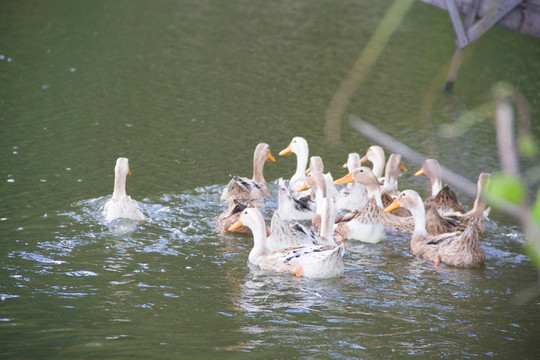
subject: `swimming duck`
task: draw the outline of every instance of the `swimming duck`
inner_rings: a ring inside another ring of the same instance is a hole
[[[373,145],[368,150],[365,156],[360,159],[361,163],[364,163],[370,161],[373,165],[372,171],[376,176],[379,180],[382,176],[385,164],[385,153],[381,146]]]
[[[253,264],[258,265],[261,269],[293,274],[310,278],[327,278],[341,276],[344,270],[343,260],[344,248],[343,244],[338,246],[334,245],[312,245],[291,247],[270,252],[267,247],[267,240],[264,219],[260,211],[255,208],[247,208],[242,213],[239,221],[231,227],[231,231],[238,227],[245,226],[250,227],[252,231],[254,240],[254,246],[249,255],[249,261]]]
[[[265,196],[270,196],[263,173],[264,164],[267,161],[275,162],[275,158],[272,156],[269,145],[265,143],[261,143],[256,146],[254,153],[253,168],[253,179],[232,175],[231,176],[232,178],[227,187],[223,191],[220,200],[224,201],[241,200],[257,200]]]
[[[273,251],[292,246],[315,245],[335,245],[333,238],[333,228],[335,217],[335,210],[333,200],[329,198],[325,199],[320,198],[319,202],[318,211],[321,221],[321,226],[318,233],[303,225],[294,221],[283,221],[278,212],[275,212],[271,221],[271,233],[266,242],[266,246],[269,251]]]
[[[278,208],[276,211],[282,220],[310,220],[314,214],[314,204],[309,195],[298,198],[293,195],[286,186],[282,178],[278,179]]]
[[[443,188],[442,183],[442,172],[438,161],[434,159],[426,159],[420,170],[415,173],[415,176],[426,175],[430,181],[432,189],[431,196],[427,198],[424,202],[425,205],[433,204],[438,211],[442,214],[450,212],[451,213],[459,212],[460,213],[465,213],[467,212],[464,206],[459,201],[455,193],[447,184]]]
[[[359,211],[365,206],[368,200],[367,190],[363,184],[357,182],[347,183],[347,186],[340,190],[336,198],[336,207],[338,210],[353,211]],[[351,173],[355,170],[361,167],[360,157],[358,153],[350,153],[346,163],[342,166],[348,169],[349,173]]]
[[[398,194],[398,181],[397,179],[401,171],[407,172],[407,169],[403,166],[402,157],[398,154],[394,153],[389,156],[385,169],[385,174],[381,194],[382,203],[384,207],[388,206],[394,199]],[[397,216],[403,216],[401,217],[411,216],[410,212],[406,208],[396,209],[393,213]]]
[[[305,178],[305,173],[308,161],[309,151],[308,143],[304,138],[300,137],[294,137],[287,147],[278,154],[281,156],[288,155],[293,153],[296,154],[297,160],[297,165],[296,170],[294,174],[291,178],[289,182],[289,188],[294,191],[301,187]]]
[[[323,220],[326,216],[327,224],[331,224],[331,230],[333,233],[333,226],[336,214],[334,199],[328,196],[327,185],[327,180],[322,172],[318,171],[312,171],[307,174],[305,181],[299,191],[304,191],[311,189],[315,199],[316,207],[316,211],[312,218],[312,225],[320,231],[321,235],[328,234],[328,227],[324,227]]]
[[[473,223],[468,225],[464,231],[444,234],[436,236],[430,235],[426,229],[426,220],[424,204],[418,193],[412,190],[405,190],[395,199],[393,203],[384,210],[386,212],[392,211],[394,208],[405,207],[412,213],[415,223],[414,231],[411,238],[410,246],[413,254],[420,256],[437,264],[441,262],[458,267],[474,267],[482,265],[485,261],[486,255],[478,240],[478,234]]]
[[[126,192],[126,177],[131,174],[129,167],[129,163],[128,159],[124,157],[117,158],[115,169],[115,180],[112,198],[107,201],[103,208],[103,214],[106,221],[111,221],[118,218],[122,218],[140,221],[142,221],[146,219],[142,213],[136,200],[133,200]]]
[[[480,173],[477,182],[477,194],[472,209],[464,214],[456,212],[457,213],[445,213],[443,217],[453,220],[457,222],[456,230],[464,230],[469,224],[473,224],[478,232],[482,233],[485,229],[485,220],[489,213],[491,208],[486,208],[486,204],[485,193],[490,180],[491,175],[488,173]]]
[[[239,219],[242,212],[245,208],[250,207],[255,207],[249,202],[243,203],[238,200],[232,200],[229,204],[228,208],[219,215],[216,221],[216,227],[219,233],[223,234],[227,233],[229,228]],[[236,232],[242,233],[251,234],[251,230],[247,227],[243,227],[236,230]]]
[[[360,167],[347,175],[333,182],[338,185],[354,182],[358,182],[364,185],[367,191],[368,199],[366,206],[362,210],[346,214],[336,219],[336,225],[334,229],[335,234],[343,236],[346,239],[353,239],[365,242],[374,243],[380,242],[385,234],[385,227],[381,221],[380,214],[382,210],[382,206],[380,188],[377,177],[369,168],[364,167]]]
[[[362,167],[349,174],[343,178],[335,181],[341,180],[347,182],[353,181],[358,182],[369,188],[368,192],[374,197],[379,211],[380,222],[387,228],[412,234],[414,230],[414,220],[412,216],[397,216],[390,213],[383,212],[384,208],[382,202],[379,181],[369,168]],[[427,223],[426,227],[428,232],[433,235],[455,231],[460,222],[453,219],[444,218],[438,213],[434,207],[428,206],[426,209],[426,215]],[[344,215],[344,221],[355,215],[354,211],[353,213]],[[374,218],[376,210],[372,208],[371,212]],[[338,217],[337,222],[342,219]]]
[[[311,156],[308,169],[306,170],[306,174],[308,174],[312,171],[323,173],[324,171],[324,165],[321,156]],[[338,194],[337,190],[333,183],[333,178],[330,172],[323,174],[326,182],[327,197],[335,198]],[[312,192],[312,198],[314,195]]]

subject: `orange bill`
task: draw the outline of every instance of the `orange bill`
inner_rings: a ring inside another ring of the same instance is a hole
[[[415,176],[425,175],[425,173],[423,167],[415,173]]]
[[[309,188],[307,184],[305,183],[307,182],[303,182],[301,187],[295,191],[299,192],[309,190]]]
[[[407,168],[405,168],[402,164],[401,167],[401,171],[406,172],[408,171]]]
[[[282,150],[279,154],[280,156],[287,155],[291,154],[292,152],[292,141],[288,146],[288,147]]]
[[[239,221],[236,221],[233,225],[229,227],[228,231],[234,231],[244,226],[244,225],[241,220],[237,220]]]
[[[268,161],[274,162],[276,161],[274,157],[273,157],[271,153],[270,152],[267,160]]]
[[[353,173],[350,173],[345,176],[341,178],[334,181],[334,184],[337,185],[341,185],[349,183],[353,183],[354,181],[352,174]]]
[[[397,197],[389,206],[384,209],[385,214],[386,213],[396,209],[399,209],[401,207],[398,203]]]
[[[311,170],[309,167],[308,170],[307,168],[305,172],[306,174],[306,175],[310,173],[311,171]]]
[[[362,163],[368,162],[370,160],[366,157],[368,156],[365,156],[361,158],[360,161]]]
[[[128,171],[128,175],[131,175],[132,174],[130,170]]]

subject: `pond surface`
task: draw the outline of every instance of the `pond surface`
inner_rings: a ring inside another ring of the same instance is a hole
[[[520,295],[537,281],[538,273],[524,250],[524,236],[516,221],[493,209],[487,230],[481,238],[488,257],[484,267],[468,270],[434,265],[410,255],[408,235],[390,231],[380,244],[350,244],[345,256],[345,276],[328,280],[313,280],[263,272],[247,263],[252,241],[250,237],[218,234],[213,223],[225,206],[218,198],[231,173],[249,177],[256,143],[268,142],[277,161],[264,166],[272,195],[263,209],[267,223],[277,204],[277,178],[290,178],[295,168],[295,156],[277,157],[295,135],[306,137],[312,155],[320,155],[335,178],[343,176],[348,152],[364,153],[373,141],[355,132],[347,121],[350,115],[357,116],[475,182],[480,171],[496,171],[499,165],[492,122],[479,123],[462,136],[450,139],[438,137],[439,125],[453,122],[466,111],[490,100],[490,90],[499,80],[511,83],[529,100],[534,120],[540,112],[540,40],[495,27],[467,52],[452,95],[441,93],[456,38],[447,13],[419,2],[412,3],[346,107],[337,142],[328,142],[323,128],[329,103],[391,6],[392,1],[163,1],[157,2],[129,1],[33,1],[4,3],[0,15],[0,164],[0,352],[2,358],[308,358],[540,358],[540,308],[538,298],[521,301]],[[132,174],[128,180],[128,194],[139,201],[149,222],[104,224],[100,209],[112,193],[115,159],[120,156],[129,157]],[[413,188],[425,196],[430,191],[426,179],[412,176],[419,166],[405,162],[410,171],[399,178],[400,189]],[[474,199],[458,192],[460,199],[470,208]],[[536,121],[532,131],[539,139],[540,127]]]

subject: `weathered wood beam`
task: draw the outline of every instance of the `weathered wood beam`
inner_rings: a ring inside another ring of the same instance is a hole
[[[456,79],[461,65],[463,60],[463,50],[461,46],[457,46],[452,59],[448,72],[447,81],[443,91],[447,92],[451,92],[453,88],[454,83]],[[465,24],[465,29],[469,29],[473,24],[477,13],[480,0],[472,0],[468,10],[467,9]]]
[[[499,21],[496,25],[524,34],[536,37],[540,37],[540,0],[523,0],[523,1]],[[484,17],[490,10],[496,0],[480,0],[476,16],[478,18]],[[470,5],[473,0],[455,0],[459,13],[463,15],[467,14],[468,10],[470,9]],[[431,5],[447,10],[446,4],[445,0],[419,0],[425,3]]]
[[[457,43],[460,48],[463,48],[469,44],[469,40],[466,32],[461,21],[461,18],[455,2],[454,0],[445,0],[446,6],[457,36]]]
[[[497,8],[494,8],[477,22],[477,23],[471,26],[467,31],[467,35],[470,42],[474,42],[488,31],[492,27],[500,21],[504,17],[515,8],[523,2],[523,0],[507,0],[501,2]]]

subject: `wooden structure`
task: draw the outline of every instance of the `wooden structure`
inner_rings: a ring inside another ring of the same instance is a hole
[[[447,10],[453,24],[457,36],[456,49],[449,71],[445,91],[451,91],[462,61],[462,54],[464,48],[478,39],[496,24],[521,33],[537,37],[540,37],[540,0],[420,0],[424,2],[438,7]],[[465,15],[465,23],[462,23],[461,15]]]

